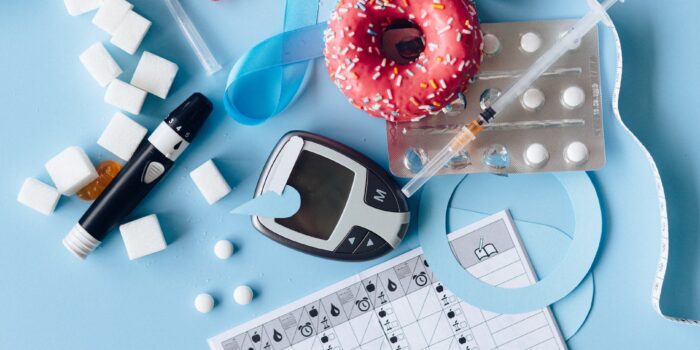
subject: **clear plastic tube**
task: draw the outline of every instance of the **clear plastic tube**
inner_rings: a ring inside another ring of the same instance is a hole
[[[177,0],[164,0],[166,5],[173,16],[194,52],[208,75],[211,75],[221,70],[221,66],[214,57],[209,48],[192,22],[179,1]]]
[[[569,50],[578,46],[582,38],[604,18],[608,9],[620,0],[606,0],[602,5],[594,1],[591,11],[582,18],[561,38],[548,50],[507,90],[491,105],[492,112],[494,116],[516,100],[541,76]],[[474,140],[481,128],[465,127],[437,154],[402,188],[402,192],[409,198],[416,193],[428,180],[434,176],[455,156],[467,145]]]

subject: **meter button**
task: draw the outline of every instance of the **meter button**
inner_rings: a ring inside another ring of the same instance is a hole
[[[385,211],[395,212],[399,212],[399,208],[396,197],[388,185],[372,172],[368,171],[365,198],[365,203],[374,208]]]
[[[344,238],[340,245],[336,248],[335,252],[343,254],[351,254],[358,248],[365,237],[369,231],[365,229],[358,226],[354,226],[351,230],[349,234]]]
[[[383,248],[388,243],[373,232],[369,231],[367,235],[354,252],[354,254],[363,254],[368,253],[375,250]]]

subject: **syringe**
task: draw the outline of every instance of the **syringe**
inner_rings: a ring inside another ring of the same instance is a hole
[[[402,192],[408,197],[416,193],[430,178],[434,176],[454,157],[465,147],[476,138],[483,129],[484,125],[490,123],[499,113],[516,100],[540,77],[569,50],[578,47],[583,37],[601,21],[605,18],[607,10],[619,1],[623,2],[625,0],[607,0],[602,4],[592,0],[591,4],[592,10],[582,18],[548,50],[508,89],[474,120],[466,126],[462,127],[458,134],[452,138],[446,146],[441,150],[402,188]]]

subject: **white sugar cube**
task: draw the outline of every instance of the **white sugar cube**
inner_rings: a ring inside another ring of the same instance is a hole
[[[127,1],[123,0],[103,0],[103,3],[93,18],[92,23],[101,29],[112,35],[113,35],[126,16],[132,9],[133,5]]]
[[[67,148],[46,163],[45,167],[59,192],[65,195],[72,195],[87,184],[96,179],[98,175],[96,170],[89,158],[81,148],[74,146]]]
[[[133,11],[130,11],[126,16],[114,33],[110,42],[119,48],[132,55],[137,51],[146,34],[151,26],[151,21],[145,18]]]
[[[114,79],[110,84],[106,91],[104,98],[104,101],[116,107],[133,114],[137,116],[140,112],[146,97],[147,93],[144,91],[120,80]]]
[[[163,99],[167,97],[178,70],[178,66],[174,63],[145,50],[139,62],[132,79],[131,84],[139,88]]]
[[[120,67],[105,48],[101,42],[97,42],[91,46],[81,54],[79,58],[81,62],[94,79],[97,81],[100,86],[105,87],[113,80],[123,73]]]
[[[98,9],[102,4],[102,0],[64,0],[64,4],[70,16],[78,16],[91,11]]]
[[[47,216],[52,214],[58,202],[61,195],[55,188],[33,178],[28,178],[24,181],[17,198],[18,202]]]
[[[162,230],[156,215],[154,214],[120,225],[119,229],[126,248],[129,259],[132,260],[164,250],[166,245]]]
[[[132,156],[147,133],[147,129],[130,118],[119,112],[116,112],[96,143],[123,160],[128,161]]]
[[[206,200],[211,205],[218,201],[227,195],[232,190],[212,160],[210,159],[191,172],[190,175],[195,184]]]

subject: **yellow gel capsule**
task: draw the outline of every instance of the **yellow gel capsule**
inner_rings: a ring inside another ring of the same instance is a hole
[[[105,189],[117,175],[121,169],[120,164],[112,160],[106,160],[99,164],[96,169],[98,174],[97,178],[77,192],[77,196],[83,200],[92,201],[98,198]]]

